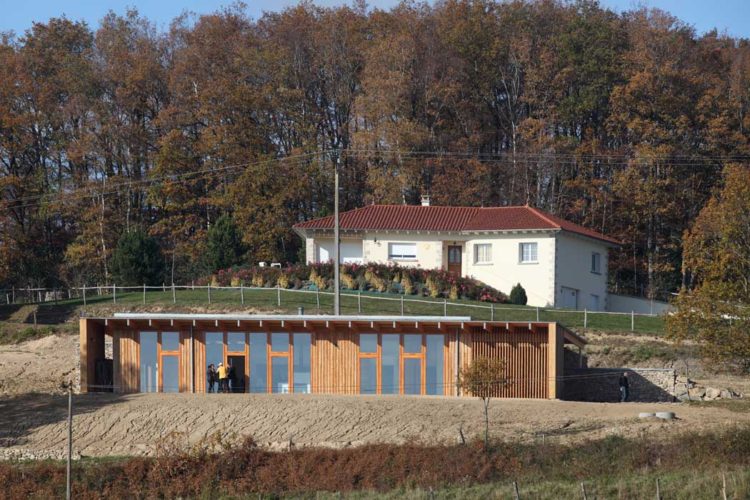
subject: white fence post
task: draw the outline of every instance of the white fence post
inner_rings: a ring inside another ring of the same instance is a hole
[[[491,315],[491,321],[494,321],[495,317],[495,312],[494,303],[490,303]]]
[[[362,289],[358,290],[357,303],[358,301],[358,314],[361,314],[361,290]]]
[[[280,307],[281,307],[281,289],[279,285],[277,283],[277,306]]]
[[[83,290],[83,301],[85,307],[86,305],[86,287],[84,283]]]
[[[447,317],[447,299],[444,299],[444,303],[443,312],[444,317]]]
[[[634,331],[634,311],[631,311],[631,331]]]
[[[207,291],[208,299],[208,303],[211,304],[211,284],[207,285]]]
[[[241,282],[240,284],[240,288],[241,304],[244,305],[244,282]]]
[[[587,328],[587,310],[585,307],[584,312],[584,328]]]
[[[320,292],[318,287],[316,285],[316,302],[317,306],[318,314],[320,313]]]
[[[538,305],[536,308],[536,321],[539,322],[540,318],[540,313]]]
[[[177,304],[176,303],[176,294],[175,285],[173,281],[172,283],[172,293],[173,303]]]
[[[116,303],[116,284],[113,283],[113,303],[117,304]]]
[[[401,295],[400,299],[401,312],[401,316],[404,316],[404,297],[405,296]]]
[[[143,287],[143,295],[142,302],[144,306],[146,303],[146,285],[144,282]]]

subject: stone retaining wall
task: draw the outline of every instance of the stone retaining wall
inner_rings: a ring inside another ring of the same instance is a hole
[[[580,368],[567,370],[563,385],[563,399],[568,400],[603,402],[614,402],[619,401],[619,378],[624,372],[628,372],[629,382],[629,401],[640,402],[671,402],[675,400],[676,392],[676,372],[672,369],[630,368]]]

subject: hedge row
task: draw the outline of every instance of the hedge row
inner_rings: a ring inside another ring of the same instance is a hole
[[[345,264],[341,266],[340,277],[342,288],[346,289],[453,299],[467,299],[488,302],[505,303],[509,300],[505,294],[475,279],[459,277],[442,270],[407,267],[390,264]],[[261,287],[275,287],[299,289],[304,288],[324,290],[332,290],[334,285],[334,272],[333,263],[324,263],[291,265],[284,268],[258,267],[236,267],[219,271],[202,282],[220,286],[236,286],[242,285]]]

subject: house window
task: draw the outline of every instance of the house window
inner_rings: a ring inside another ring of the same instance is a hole
[[[389,260],[416,260],[416,243],[390,243],[388,249],[389,247]]]
[[[591,272],[596,274],[600,274],[601,272],[601,254],[596,252],[593,252],[591,256]]]
[[[484,264],[491,263],[492,259],[492,244],[474,244],[474,264]]]
[[[528,243],[519,243],[519,259],[521,263],[534,263],[538,262],[538,248],[536,242],[532,242]]]

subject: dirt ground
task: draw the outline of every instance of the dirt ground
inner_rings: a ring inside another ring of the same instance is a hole
[[[201,395],[179,394],[95,395],[75,396],[74,438],[76,454],[87,456],[126,455],[152,455],[160,444],[195,444],[219,430],[231,440],[250,435],[260,444],[273,449],[286,448],[291,440],[295,446],[319,446],[342,447],[381,442],[397,443],[414,438],[429,443],[452,443],[459,439],[459,428],[469,439],[481,434],[484,422],[480,400],[441,397],[274,395]],[[571,442],[613,435],[631,436],[646,435],[659,439],[683,431],[750,423],[750,413],[733,412],[724,408],[687,406],[682,404],[655,404],[633,403],[618,404],[531,400],[495,400],[490,407],[491,434],[505,440],[529,442]],[[66,396],[32,394],[0,399],[0,456],[7,458],[61,457],[66,443]],[[674,411],[679,419],[671,422],[638,419],[638,412]]]
[[[23,394],[32,392],[53,393],[62,393],[64,384],[71,380],[77,388],[79,377],[79,344],[77,335],[53,335],[17,344],[0,345],[0,396]]]

